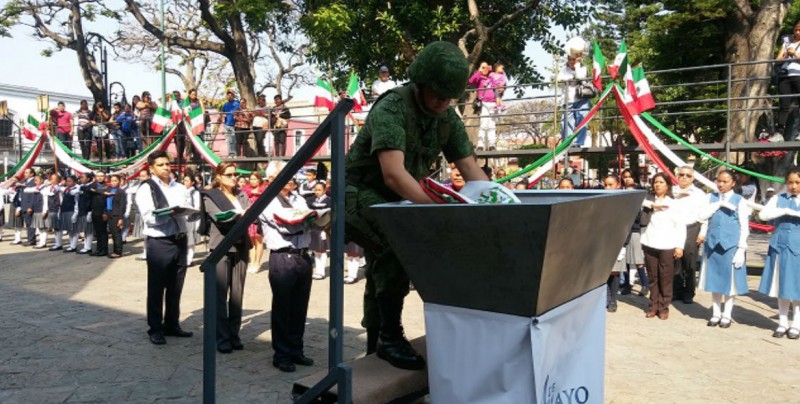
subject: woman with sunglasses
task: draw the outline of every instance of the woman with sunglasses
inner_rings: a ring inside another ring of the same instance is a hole
[[[243,294],[251,244],[249,236],[243,235],[228,251],[216,266],[217,290],[217,350],[221,353],[230,353],[234,350],[243,350],[243,345],[239,336],[241,326]],[[236,167],[234,163],[224,162],[217,166],[211,188],[201,198],[208,219],[212,223],[209,227],[209,249],[212,251],[217,248],[225,236],[241,218],[245,210],[250,206],[247,195],[236,187]]]

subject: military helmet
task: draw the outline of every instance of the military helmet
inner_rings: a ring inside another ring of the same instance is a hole
[[[453,99],[460,97],[465,90],[468,78],[468,63],[461,50],[454,43],[438,41],[429,44],[421,51],[408,69],[409,78],[413,83],[428,86],[439,96]]]

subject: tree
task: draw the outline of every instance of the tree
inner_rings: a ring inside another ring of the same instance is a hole
[[[531,139],[534,144],[544,144],[547,137],[557,135],[558,127],[554,132],[554,115],[555,107],[552,100],[536,100],[512,104],[508,110],[506,115],[501,118],[501,122],[498,126],[498,137],[502,138]]]
[[[500,0],[484,1],[468,0],[465,7],[464,2],[451,0],[388,2],[369,0],[307,0],[301,4],[302,16],[299,24],[313,44],[310,50],[312,59],[331,73],[336,82],[344,82],[352,69],[368,82],[376,78],[378,66],[389,65],[397,78],[404,78],[407,67],[426,44],[439,39],[458,44],[470,63],[470,74],[484,60],[491,62],[504,61],[508,75],[522,82],[541,81],[534,62],[523,55],[528,40],[538,40],[550,52],[560,52],[559,42],[550,32],[551,23],[570,29],[575,27],[587,17],[593,1],[561,0]]]
[[[178,31],[166,29],[162,31],[156,18],[144,14],[140,2],[133,0],[125,0],[127,9],[136,21],[145,30],[166,46],[214,53],[220,55],[229,61],[241,98],[246,99],[251,105],[255,105],[256,72],[255,66],[258,55],[255,51],[260,49],[257,36],[270,30],[284,34],[291,32],[291,24],[296,16],[295,10],[291,4],[278,0],[222,0],[212,3],[208,0],[198,0],[197,8],[203,25],[211,35],[207,39],[190,37]],[[290,53],[301,48],[286,41],[281,41],[277,44],[280,51]],[[276,85],[279,92],[282,86]]]
[[[183,48],[175,46],[166,48],[166,61],[165,72],[174,75],[180,79],[185,89],[199,89],[201,94],[207,93],[203,87],[206,75],[223,75],[230,74],[230,68],[227,60],[218,55],[195,49]],[[136,21],[126,20],[121,23],[114,42],[117,46],[118,54],[121,59],[136,63],[145,63],[158,71],[161,67],[160,42],[146,31]],[[203,25],[195,2],[176,1],[167,3],[165,10],[165,29],[174,32],[181,36],[194,41],[207,40],[212,36]],[[155,2],[140,4],[142,12],[151,20],[157,20],[161,12]],[[219,70],[219,72],[206,72],[209,68]]]
[[[54,52],[69,49],[75,51],[85,84],[93,96],[94,100],[107,102],[104,83],[93,48],[93,46],[108,42],[104,36],[87,28],[84,23],[93,22],[102,17],[116,20],[120,19],[120,15],[97,0],[58,0],[46,2],[23,0],[11,0],[0,11],[0,36],[10,36],[7,28],[13,25],[29,26],[37,39],[51,42],[53,46],[43,52],[43,56],[50,56]]]

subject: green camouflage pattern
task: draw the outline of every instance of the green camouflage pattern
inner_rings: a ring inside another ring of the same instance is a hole
[[[439,41],[426,46],[408,68],[408,74],[411,82],[428,86],[439,96],[452,99],[460,98],[466,87],[468,79],[468,63],[463,53],[454,43]]]

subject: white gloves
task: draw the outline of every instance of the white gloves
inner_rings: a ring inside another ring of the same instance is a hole
[[[653,206],[654,202],[650,200],[645,199],[642,204],[643,207],[648,208],[653,208]]]
[[[320,235],[320,239],[324,241],[327,240],[327,235],[325,231],[321,231]]]
[[[626,248],[624,247],[622,247],[617,257],[616,261],[621,261],[625,258],[626,252]]]
[[[738,269],[742,267],[744,265],[745,261],[745,249],[741,248],[737,248],[737,250],[734,256],[733,263],[734,268]]]
[[[92,217],[91,213],[88,213],[87,216],[86,222],[88,223],[92,223]]]
[[[72,214],[71,220],[73,224],[77,223],[78,216],[78,212],[76,211]]]

